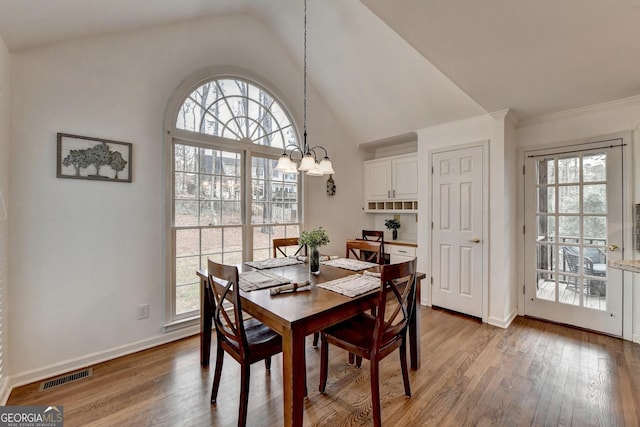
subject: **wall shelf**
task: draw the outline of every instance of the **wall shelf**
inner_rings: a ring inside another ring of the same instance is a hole
[[[418,213],[418,200],[400,201],[395,201],[369,201],[366,203],[365,212],[382,213]]]

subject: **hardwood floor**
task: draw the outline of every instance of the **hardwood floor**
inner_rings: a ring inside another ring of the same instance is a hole
[[[640,346],[619,339],[531,319],[518,317],[508,329],[500,329],[458,314],[422,307],[422,369],[410,372],[412,399],[405,398],[398,357],[390,356],[381,363],[382,424],[390,426],[557,426],[640,426]],[[231,426],[237,423],[239,379],[239,364],[226,356],[217,406],[209,405],[213,369],[200,368],[197,336],[94,366],[91,377],[42,392],[38,391],[39,383],[14,389],[7,405],[64,405],[65,426]],[[305,403],[305,426],[371,426],[368,364],[365,360],[361,369],[348,365],[346,352],[330,347],[329,377],[325,396],[318,392],[319,353],[309,342],[307,353],[309,396]],[[282,426],[281,359],[278,355],[273,361],[270,374],[261,362],[252,366],[248,426]]]

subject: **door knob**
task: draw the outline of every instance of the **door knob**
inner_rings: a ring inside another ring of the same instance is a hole
[[[476,237],[475,236],[472,240],[472,242],[477,243],[479,243],[481,241],[480,238]]]
[[[618,248],[618,246],[611,244],[613,245],[609,245],[608,248],[609,251],[616,251]]]

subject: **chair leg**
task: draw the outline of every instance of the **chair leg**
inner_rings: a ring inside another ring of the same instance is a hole
[[[217,347],[215,368],[213,385],[212,389],[211,400],[211,404],[216,403],[217,395],[219,387],[221,376],[222,367],[224,358],[224,349],[218,345]]]
[[[355,359],[355,366],[358,368],[360,368],[362,364],[362,357],[360,356],[356,356]]]
[[[374,424],[374,427],[382,427],[381,420],[380,395],[379,382],[379,362],[376,358],[372,357],[370,361],[370,371],[371,387],[372,409],[372,416]]]
[[[319,332],[315,332],[313,336],[313,346],[314,348],[318,348],[318,343],[320,335]]]
[[[321,347],[320,351],[321,353],[320,370],[320,374],[319,391],[324,394],[328,375],[328,343],[323,336],[321,342]]]
[[[355,357],[353,353],[348,353],[348,363],[352,365],[354,364],[354,357]]]
[[[407,397],[411,397],[411,391],[409,378],[408,371],[406,353],[406,340],[403,339],[403,341],[399,349],[400,355],[400,362],[402,371],[405,394]]]
[[[238,423],[238,427],[245,427],[248,409],[249,384],[250,382],[250,367],[251,367],[249,363],[244,363],[241,367],[241,376],[240,399],[239,412]]]
[[[268,357],[264,359],[265,365],[266,370],[270,370],[271,366],[271,356]]]

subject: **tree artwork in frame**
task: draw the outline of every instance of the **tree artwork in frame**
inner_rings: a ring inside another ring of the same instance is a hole
[[[131,168],[132,154],[132,144],[129,143],[63,133],[57,133],[57,178],[84,179],[117,182],[132,182],[132,172]]]

